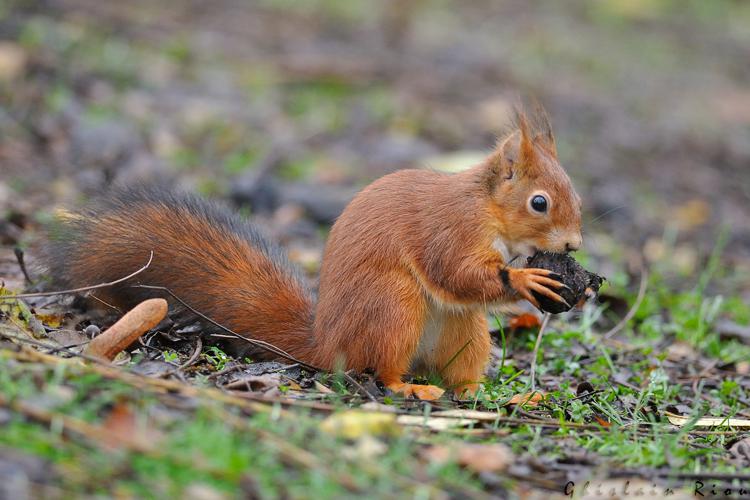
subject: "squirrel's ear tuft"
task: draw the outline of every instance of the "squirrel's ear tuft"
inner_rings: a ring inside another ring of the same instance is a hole
[[[520,141],[519,152],[523,165],[532,165],[534,162],[535,152],[534,141],[534,132],[530,127],[529,123],[525,114],[518,109],[516,115],[518,128],[520,133]]]
[[[557,154],[555,141],[550,122],[549,117],[546,111],[538,101],[533,101],[533,111],[531,120],[532,124],[532,128],[533,141],[539,146],[543,148],[556,158]]]
[[[523,158],[528,159],[532,165],[536,152],[536,148],[541,148],[549,154],[556,158],[557,154],[555,142],[548,115],[542,106],[538,101],[534,101],[530,107],[531,113],[528,115],[520,105],[515,106],[512,122],[514,129],[519,131],[522,137],[520,150]]]

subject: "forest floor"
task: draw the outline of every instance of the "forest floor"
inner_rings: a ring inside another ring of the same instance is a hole
[[[44,227],[59,207],[77,207],[113,183],[164,182],[225,201],[267,227],[314,284],[328,227],[357,189],[378,176],[405,167],[463,168],[490,149],[519,88],[539,98],[551,115],[561,158],[584,200],[586,246],[575,258],[609,279],[598,300],[577,311],[554,317],[541,342],[533,384],[529,372],[540,323],[535,316],[492,318],[493,358],[482,392],[473,400],[415,401],[391,395],[367,374],[318,373],[293,365],[235,358],[193,332],[157,328],[110,364],[81,356],[91,337],[117,320],[87,309],[69,295],[0,300],[0,498],[93,496],[217,498],[256,497],[550,497],[630,495],[692,497],[699,493],[738,497],[750,490],[750,176],[750,104],[748,58],[750,8],[739,2],[661,1],[613,2],[470,2],[385,1],[378,3],[320,0],[299,6],[291,2],[183,2],[181,10],[146,1],[47,0],[6,2],[0,12],[0,295],[44,289],[36,258]],[[30,275],[27,281],[17,255],[22,255]]]

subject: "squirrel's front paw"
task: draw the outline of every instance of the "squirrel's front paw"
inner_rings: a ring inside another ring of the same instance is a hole
[[[521,269],[511,268],[501,270],[501,273],[506,273],[507,284],[522,297],[541,310],[539,302],[534,296],[532,292],[540,294],[560,303],[564,304],[569,308],[571,307],[564,298],[551,289],[560,289],[568,287],[562,281],[562,277],[554,272],[545,269],[535,268],[525,268]]]

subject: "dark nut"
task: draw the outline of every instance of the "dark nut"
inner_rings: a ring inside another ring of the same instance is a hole
[[[531,292],[538,301],[543,311],[555,314],[567,311],[587,297],[587,290],[596,294],[605,278],[585,270],[570,254],[563,254],[547,252],[538,252],[528,259],[526,267],[546,269],[554,272],[568,288],[554,289],[571,307],[551,299],[536,292]]]

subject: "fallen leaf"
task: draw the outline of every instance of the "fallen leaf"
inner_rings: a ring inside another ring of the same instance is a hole
[[[694,423],[694,427],[714,427],[718,426],[727,427],[735,427],[750,428],[750,419],[727,418],[719,417],[706,417],[700,418]],[[683,426],[691,421],[691,417],[683,416],[669,412],[665,412],[665,414],[672,425],[679,426]]]
[[[302,389],[302,388],[298,383],[293,380],[287,380],[286,384],[290,390],[299,391],[303,390]]]
[[[354,410],[350,410],[339,413],[332,414],[321,422],[320,426],[323,431],[336,436],[351,439],[356,439],[364,435],[372,435],[395,436],[400,434],[402,430],[396,421],[396,415],[391,413],[385,413],[365,412]]]
[[[537,328],[541,326],[541,323],[539,319],[535,314],[529,313],[525,313],[511,318],[509,322],[510,329],[526,329]]]
[[[82,351],[84,346],[89,342],[89,339],[81,332],[75,330],[63,329],[59,329],[48,332],[47,337],[59,345],[73,349],[77,352]]]
[[[530,393],[522,393],[514,395],[510,399],[506,404],[509,405],[518,405],[534,407],[545,398],[545,394],[539,391],[535,391]]]
[[[227,383],[224,387],[225,389],[244,390],[242,389],[252,392],[264,392],[276,388],[282,384],[283,380],[279,374],[264,374],[262,375],[241,375]]]
[[[603,427],[607,428],[611,426],[611,422],[608,421],[596,415],[594,415],[594,419]]]
[[[486,444],[477,444],[465,443],[455,447],[451,447],[440,445],[431,446],[422,452],[422,456],[432,463],[443,464],[454,458],[458,464],[476,473],[489,472],[501,472],[514,462],[514,455],[508,447],[500,443]]]
[[[142,450],[152,450],[156,448],[163,437],[159,432],[148,426],[139,423],[136,415],[126,403],[116,403],[105,419],[101,426],[105,431],[106,440],[105,444],[114,448],[134,448]]]
[[[697,353],[693,347],[689,344],[685,342],[676,341],[667,347],[667,359],[674,361],[680,361],[686,359],[694,359],[697,357]]]
[[[40,321],[45,325],[51,328],[59,328],[63,322],[64,314],[51,312],[52,313],[45,313],[37,311],[35,314],[36,318]]]
[[[315,387],[318,392],[326,394],[331,394],[335,392],[318,381],[315,381],[314,384]]]

